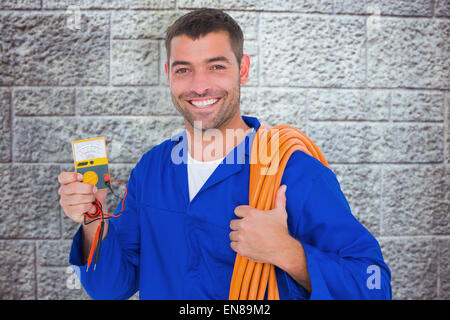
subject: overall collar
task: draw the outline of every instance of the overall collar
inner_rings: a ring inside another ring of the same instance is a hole
[[[243,141],[231,151],[225,158],[229,157],[233,152],[237,152],[241,150],[243,146],[240,145],[245,144],[244,153],[245,156],[249,156],[251,151],[251,144],[253,140],[255,134],[261,125],[259,121],[256,117],[246,116],[241,116],[243,120],[249,127],[254,129],[251,133],[247,135]],[[175,153],[179,150],[179,154],[172,154],[178,156],[171,160],[173,164],[187,163],[187,153],[188,149],[187,140],[187,134],[185,130],[172,136],[170,139],[176,143],[173,147]]]
[[[238,173],[243,169],[245,164],[249,164],[252,144],[256,132],[260,126],[260,123],[256,117],[242,116],[242,118],[249,127],[254,129],[251,133],[247,134],[244,140],[230,152],[227,155],[215,170],[192,200],[196,199],[198,194],[231,176]],[[189,198],[187,168],[187,157],[188,147],[186,130],[177,134],[170,139],[175,142],[171,151],[171,164],[176,171],[176,175],[183,187],[183,192],[186,202],[189,203]]]

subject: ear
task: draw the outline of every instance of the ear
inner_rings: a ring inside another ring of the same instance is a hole
[[[166,61],[164,65],[165,69],[165,71],[169,85],[170,85],[169,73],[168,66],[168,61]]]
[[[250,63],[250,59],[248,55],[246,54],[245,53],[242,57],[240,67],[240,82],[241,84],[245,84],[248,82]]]

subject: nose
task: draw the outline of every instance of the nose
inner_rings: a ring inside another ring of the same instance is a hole
[[[203,95],[211,89],[210,79],[208,77],[207,73],[203,71],[196,71],[193,78],[192,77],[191,91],[192,91],[199,95]]]

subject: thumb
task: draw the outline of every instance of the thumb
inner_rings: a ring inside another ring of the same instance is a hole
[[[286,204],[286,194],[285,194],[287,187],[286,185],[282,185],[278,190],[275,198],[275,202],[274,209],[279,208],[283,208],[281,209],[285,210]]]
[[[98,200],[102,202],[102,204],[106,204],[107,189],[101,189],[103,190],[99,190],[94,193],[95,196]]]

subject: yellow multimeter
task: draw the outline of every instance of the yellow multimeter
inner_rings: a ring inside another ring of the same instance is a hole
[[[98,190],[100,190],[108,188],[105,182],[104,176],[109,173],[109,168],[106,147],[106,142],[104,137],[91,139],[74,141],[72,143],[73,154],[75,167],[75,171],[83,175],[83,182],[96,186]]]

